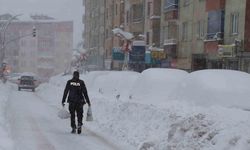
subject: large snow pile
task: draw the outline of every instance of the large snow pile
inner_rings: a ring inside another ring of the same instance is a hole
[[[245,109],[250,109],[250,75],[247,73],[237,71],[227,70],[203,70],[201,71],[197,71],[190,74],[187,77],[177,89],[179,89],[172,93],[172,99],[182,100],[194,103],[205,107],[210,106],[219,105],[227,107],[237,107]]]
[[[209,108],[205,109],[205,108],[191,106],[172,101],[165,108],[161,108],[150,105],[119,101],[115,102],[105,99],[93,98],[93,113],[95,117],[95,122],[86,124],[86,126],[94,131],[99,131],[122,141],[124,141],[135,147],[139,150],[195,150],[193,149],[202,150],[220,150],[224,149],[243,150],[250,150],[250,133],[249,129],[250,123],[249,112],[235,109],[231,109],[220,107]]]
[[[98,72],[94,72],[89,74],[84,77],[86,81],[86,84],[92,92],[98,92],[103,95],[107,97],[112,97],[118,99],[122,97],[126,97],[128,96],[128,92],[131,88],[137,78],[138,78],[139,74],[139,73],[134,72],[130,72],[124,71],[123,72],[117,71],[111,71],[109,72],[104,72],[102,73]]]
[[[120,141],[124,141],[140,150],[221,150],[225,149],[236,150],[250,150],[250,112],[235,108],[231,108],[221,97],[229,92],[235,93],[239,100],[240,106],[248,105],[248,101],[245,100],[247,92],[250,87],[248,81],[249,75],[244,73],[232,71],[222,71],[208,70],[196,72],[189,74],[179,70],[150,69],[140,74],[129,72],[94,72],[82,77],[85,81],[89,90],[93,113],[95,121],[88,123],[84,123],[85,126],[95,132],[102,133],[108,137],[112,137]],[[51,103],[59,105],[61,101],[62,93],[66,82],[66,78],[71,78],[71,76],[63,77],[57,76],[48,83],[40,87],[37,94],[47,100]],[[129,94],[133,93],[132,97],[124,96],[122,100],[112,96],[115,88],[117,93]],[[206,105],[199,106],[190,104],[192,102],[209,101],[211,102]],[[230,104],[234,98],[226,97]],[[157,103],[163,103],[166,105],[153,105]],[[211,97],[218,98],[215,102]],[[238,90],[231,90],[237,86]],[[171,95],[171,99],[168,101],[169,95]],[[172,99],[177,99],[182,101],[175,101]],[[126,92],[129,88],[131,93]],[[155,99],[150,101],[151,97]],[[207,105],[211,107],[202,107]],[[47,98],[49,94],[51,98]],[[166,88],[166,93],[163,92]],[[240,90],[243,94],[241,96]],[[199,95],[199,97],[194,96]]]
[[[90,72],[85,76],[80,76],[85,79],[86,80],[84,80],[89,89],[94,90],[96,90],[94,86],[93,86],[96,80],[99,76],[105,75],[109,73],[109,71],[92,71],[94,72]]]
[[[184,78],[188,75],[188,73],[184,71],[175,69],[148,69],[144,71],[143,71],[136,82],[135,82],[133,87],[130,89],[130,93],[134,101],[135,100],[140,100],[144,102],[144,103],[147,102],[155,104],[166,103],[168,96],[172,93],[176,92],[177,88],[182,82]]]
[[[11,91],[9,86],[4,84],[0,83],[0,149],[3,150],[9,150],[13,149],[13,142],[10,137],[10,134],[8,132],[8,126],[6,118],[6,113],[8,97],[10,95],[10,91]]]

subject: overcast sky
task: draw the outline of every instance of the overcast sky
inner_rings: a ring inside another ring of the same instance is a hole
[[[81,34],[83,30],[82,19],[82,17],[84,9],[82,4],[82,0],[0,0],[0,14],[9,13],[13,15],[22,14],[26,16],[30,15],[31,14],[43,14],[48,15],[57,19],[62,20],[70,21],[74,21],[74,46],[76,46],[76,44],[82,40],[81,38]]]

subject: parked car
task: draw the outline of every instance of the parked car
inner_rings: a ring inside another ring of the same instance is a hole
[[[31,89],[34,93],[36,86],[35,82],[36,80],[34,78],[34,76],[22,76],[17,80],[19,80],[18,87],[19,92],[21,89]]]

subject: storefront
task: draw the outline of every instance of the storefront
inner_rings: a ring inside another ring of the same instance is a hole
[[[116,47],[112,49],[112,56],[111,69],[114,70],[122,70],[123,63],[124,61],[124,57],[125,57],[124,53],[120,47]]]

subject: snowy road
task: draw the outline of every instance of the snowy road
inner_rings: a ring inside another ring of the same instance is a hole
[[[70,132],[69,120],[61,120],[56,116],[58,109],[53,106],[48,105],[44,100],[38,97],[35,93],[27,91],[13,91],[10,97],[7,115],[8,115],[11,130],[11,134],[14,140],[16,150],[55,150],[70,150],[68,149],[77,150],[83,149],[86,150],[119,150],[119,148],[113,144],[109,142],[97,134],[86,129],[83,129],[84,134],[78,135],[72,135]]]

